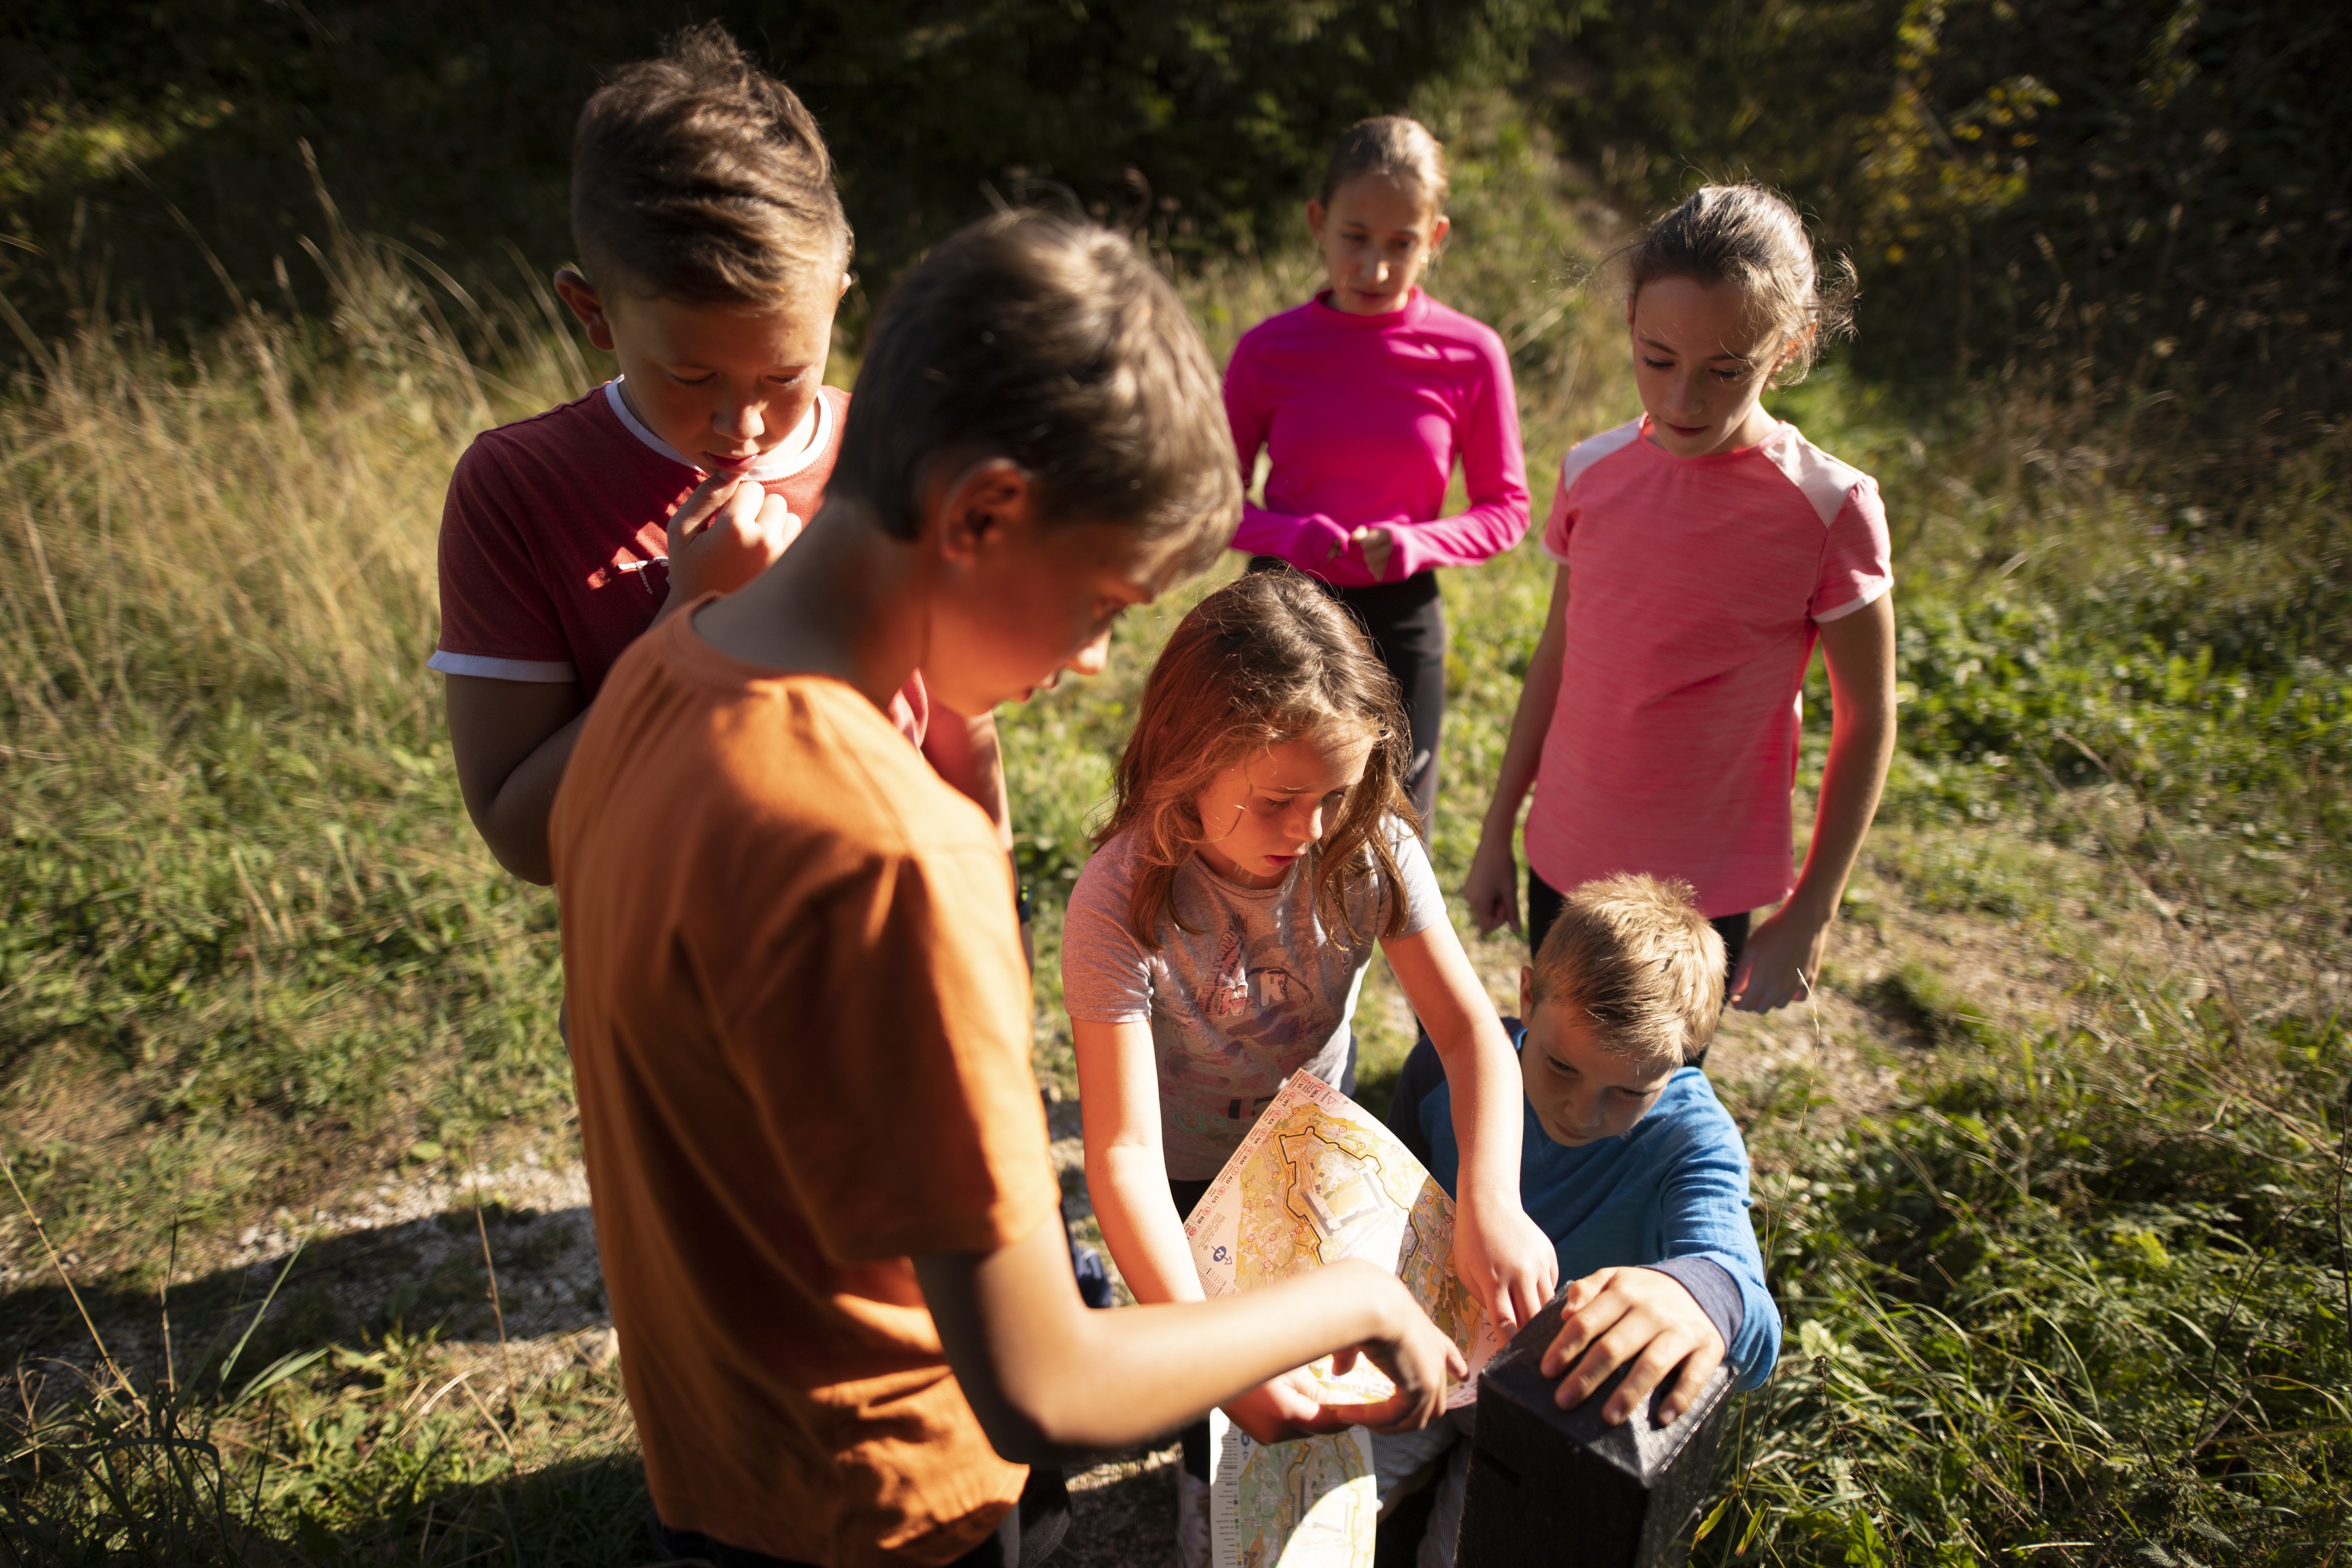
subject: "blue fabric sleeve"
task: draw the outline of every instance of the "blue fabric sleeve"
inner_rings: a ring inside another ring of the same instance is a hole
[[[1410,1052],[1394,1088],[1387,1122],[1414,1157],[1434,1174],[1433,1145],[1423,1125],[1423,1106],[1433,1093],[1446,1087],[1444,1068],[1432,1041],[1423,1033]],[[1450,1196],[1454,1190],[1452,1171],[1438,1177]]]
[[[1738,1283],[1729,1271],[1713,1258],[1694,1257],[1671,1259],[1645,1267],[1670,1277],[1682,1285],[1709,1319],[1727,1349],[1736,1342],[1746,1314]]]
[[[1726,1336],[1727,1357],[1739,1370],[1741,1389],[1761,1386],[1778,1362],[1782,1329],[1779,1311],[1767,1289],[1762,1258],[1748,1212],[1752,1205],[1748,1161],[1738,1126],[1709,1093],[1708,1113],[1694,1118],[1693,1135],[1667,1172],[1660,1202],[1661,1255],[1657,1261],[1705,1258],[1721,1267],[1737,1285],[1742,1309],[1736,1333]]]

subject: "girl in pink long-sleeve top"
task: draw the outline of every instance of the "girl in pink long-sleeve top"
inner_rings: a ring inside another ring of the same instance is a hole
[[[1249,504],[1234,542],[1259,568],[1286,563],[1309,574],[1360,617],[1403,693],[1412,749],[1408,785],[1425,825],[1433,806],[1444,696],[1445,627],[1435,568],[1476,563],[1517,543],[1529,524],[1529,501],[1508,354],[1494,330],[1427,297],[1416,279],[1448,232],[1445,170],[1438,142],[1415,121],[1391,116],[1362,121],[1345,134],[1306,214],[1324,255],[1330,286],[1310,301],[1263,321],[1240,339],[1226,373],[1224,395],[1245,483],[1262,448],[1270,458],[1262,505]],[[1443,514],[1449,478],[1460,463],[1470,506],[1459,514]]]

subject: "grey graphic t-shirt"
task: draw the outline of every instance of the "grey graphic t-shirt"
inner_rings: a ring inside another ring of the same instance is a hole
[[[1346,1068],[1356,992],[1396,892],[1376,875],[1359,880],[1348,911],[1361,939],[1350,949],[1344,931],[1328,931],[1315,909],[1314,880],[1318,852],[1309,852],[1278,887],[1253,890],[1226,882],[1195,855],[1176,871],[1172,900],[1192,931],[1164,921],[1159,949],[1145,949],[1128,928],[1134,861],[1128,834],[1105,843],[1085,867],[1068,902],[1061,959],[1066,1008],[1075,1020],[1150,1024],[1158,1063],[1163,1146],[1169,1175],[1182,1181],[1215,1177],[1287,1075],[1303,1068],[1336,1086]],[[1405,934],[1418,934],[1445,917],[1443,899],[1421,840],[1399,824],[1392,838],[1406,900]]]

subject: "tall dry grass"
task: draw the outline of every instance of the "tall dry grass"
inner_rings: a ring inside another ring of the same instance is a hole
[[[1700,1548],[1709,1561],[1798,1564],[2311,1563],[2347,1552],[2351,1300],[2344,1255],[2343,867],[2352,685],[2341,651],[2343,503],[2316,469],[2290,487],[2300,521],[2249,542],[2217,537],[2135,479],[2130,436],[1996,386],[1934,418],[1832,370],[1774,403],[1886,486],[1903,563],[1905,748],[1885,816],[1923,907],[2001,920],[2076,968],[2083,1003],[2067,1026],[2012,1038],[1922,973],[1901,990],[1947,1054],[1912,1063],[1895,1110],[1832,1137],[1808,1119],[1822,1085],[1793,1073],[1743,1093],[1793,1360],[1748,1412]],[[224,334],[186,349],[120,321],[26,343],[32,366],[0,402],[0,1150],[72,1276],[121,1303],[169,1280],[173,1239],[215,1261],[246,1217],[283,1205],[289,1229],[339,1193],[475,1147],[569,1139],[551,905],[494,868],[458,809],[425,656],[435,633],[432,542],[448,468],[474,430],[576,395],[595,375],[527,274],[506,300],[471,298],[407,249],[326,219],[313,259],[334,290],[331,315],[298,321],[245,300]],[[0,1468],[0,1542],[40,1562],[631,1561],[639,1501],[609,1375],[553,1378],[485,1423],[428,1395],[450,1380],[426,1331],[298,1317],[279,1328],[289,1353],[337,1346],[233,1410],[234,1390],[166,1402],[134,1367],[141,1399],[15,1378]],[[1513,347],[1538,510],[1566,445],[1634,412],[1620,321],[1606,285],[1570,287],[1595,253],[1543,148],[1475,100],[1452,107],[1459,228],[1433,289],[1496,325]],[[1076,866],[1150,657],[1185,595],[1123,630],[1111,673],[1004,715],[1024,859],[1049,893]],[[1529,548],[1447,581],[1452,700],[1435,859],[1457,886],[1551,582]],[[1181,284],[1213,347],[1312,291],[1312,259],[1287,253],[1208,265]],[[2159,899],[2197,965],[2238,964],[2243,997],[2192,997],[2155,953],[2116,957],[2081,938],[2083,900]],[[21,1210],[0,1217],[9,1335],[59,1334],[63,1313]],[[1039,1068],[1065,1083],[1048,902],[1041,968]],[[2076,849],[2090,885],[2040,886],[2034,857],[1983,854],[1986,838]],[[2270,985],[2291,948],[2309,984]]]

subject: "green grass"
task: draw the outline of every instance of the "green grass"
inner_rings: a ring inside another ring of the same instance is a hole
[[[283,1208],[284,1229],[375,1183],[572,1147],[551,900],[497,873],[458,809],[431,679],[433,533],[447,468],[475,428],[551,404],[598,373],[530,301],[462,301],[361,239],[328,233],[331,320],[247,321],[180,355],[126,330],[58,341],[0,405],[0,525],[15,570],[0,574],[0,1145],[28,1206],[0,1216],[8,1346],[83,1367],[20,1363],[0,1412],[0,1542],[29,1562],[635,1562],[644,1502],[612,1367],[484,1361],[486,1270],[454,1260],[352,1306],[297,1270],[233,1370],[223,1363],[267,1286],[229,1263],[239,1227]],[[1780,400],[1823,446],[1880,475],[1898,529],[1904,745],[1852,924],[1897,946],[1848,996],[1928,1043],[1896,1053],[1893,1103],[1855,1113],[1807,1058],[1727,1087],[1762,1170],[1758,1214],[1790,1331],[1776,1382],[1743,1405],[1699,1551],[1706,1562],[1789,1564],[2331,1563],[2352,1542],[2352,1304],[2344,1273],[2347,793],[2346,514],[2323,469],[2283,477],[2273,527],[2212,538],[2124,481],[2100,426],[1991,387],[1925,428],[1833,369]],[[1545,153],[1485,100],[1434,105],[1459,157],[1458,236],[1434,286],[1513,342],[1537,490],[1565,445],[1633,411],[1611,301],[1559,292],[1569,261],[1591,250]],[[1108,673],[1003,715],[1021,858],[1042,891],[1036,1064],[1047,1084],[1076,1091],[1055,975],[1058,895],[1082,861],[1150,653],[1202,583],[1129,622]],[[1436,867],[1458,888],[1551,579],[1532,546],[1444,582],[1454,640]],[[2071,977],[2049,1023],[2021,1027],[1977,1002],[1916,929],[2001,942]],[[1190,273],[1183,286],[1214,345],[1307,290],[1307,263],[1289,253]],[[1362,1013],[1365,1097],[1377,1106],[1408,1041],[1380,976]],[[128,1387],[93,1362],[29,1215],[36,1214],[121,1358]],[[532,1245],[485,1222],[489,1258],[510,1278]],[[1817,769],[1828,699],[1815,679],[1805,769]],[[1473,949],[1498,982],[1517,966],[1510,937]],[[316,1352],[277,1382],[237,1397],[274,1358]],[[168,1287],[179,1347],[167,1368],[158,1332]]]

